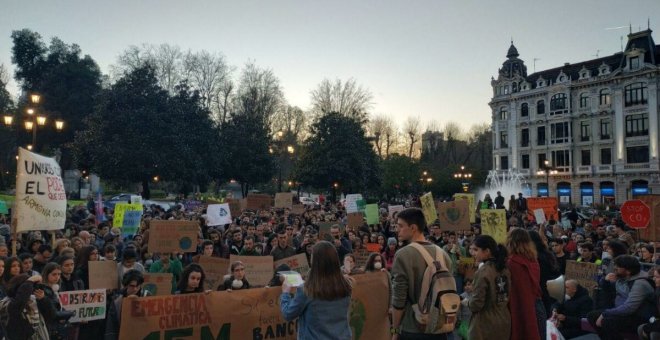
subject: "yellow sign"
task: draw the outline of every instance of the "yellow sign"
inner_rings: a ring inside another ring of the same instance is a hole
[[[114,208],[113,223],[113,227],[117,227],[122,228],[124,224],[124,216],[127,211],[137,211],[142,212],[143,208],[141,203],[136,203],[132,204],[126,203],[117,203]]]
[[[420,197],[420,201],[422,208],[422,210],[426,220],[427,226],[430,225],[436,221],[438,216],[432,194],[433,193],[429,192]]]
[[[464,199],[468,200],[469,204],[469,209],[470,223],[475,223],[476,221],[476,203],[475,196],[474,194],[464,193],[457,193],[453,195],[454,199]]]
[[[505,244],[507,235],[506,212],[504,209],[480,209],[481,221],[481,235],[489,235],[493,237],[497,243]]]

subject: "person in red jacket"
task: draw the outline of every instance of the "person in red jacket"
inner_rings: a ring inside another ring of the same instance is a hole
[[[510,256],[506,263],[511,275],[511,286],[509,300],[509,306],[511,314],[511,340],[538,340],[545,339],[546,323],[547,319],[541,298],[542,296],[540,285],[540,270],[535,247],[527,231],[523,229],[513,229],[508,235],[506,245]]]

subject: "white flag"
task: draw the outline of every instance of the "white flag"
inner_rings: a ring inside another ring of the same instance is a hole
[[[232,219],[231,214],[230,208],[228,203],[221,204],[216,204],[208,205],[207,212],[207,226],[216,226],[221,225],[230,224]]]

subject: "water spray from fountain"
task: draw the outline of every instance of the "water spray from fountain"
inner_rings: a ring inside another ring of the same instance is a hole
[[[527,180],[523,174],[513,169],[509,169],[504,171],[490,170],[486,179],[485,186],[476,190],[476,200],[483,200],[486,194],[489,193],[493,201],[497,195],[498,190],[505,199],[505,207],[508,207],[508,202],[512,194],[517,198],[519,193],[523,193],[524,197],[529,197],[531,194]]]

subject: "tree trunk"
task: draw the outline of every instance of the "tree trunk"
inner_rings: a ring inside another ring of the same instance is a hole
[[[143,199],[145,199],[149,200],[150,198],[150,191],[149,184],[150,180],[147,178],[142,180],[142,195]]]

